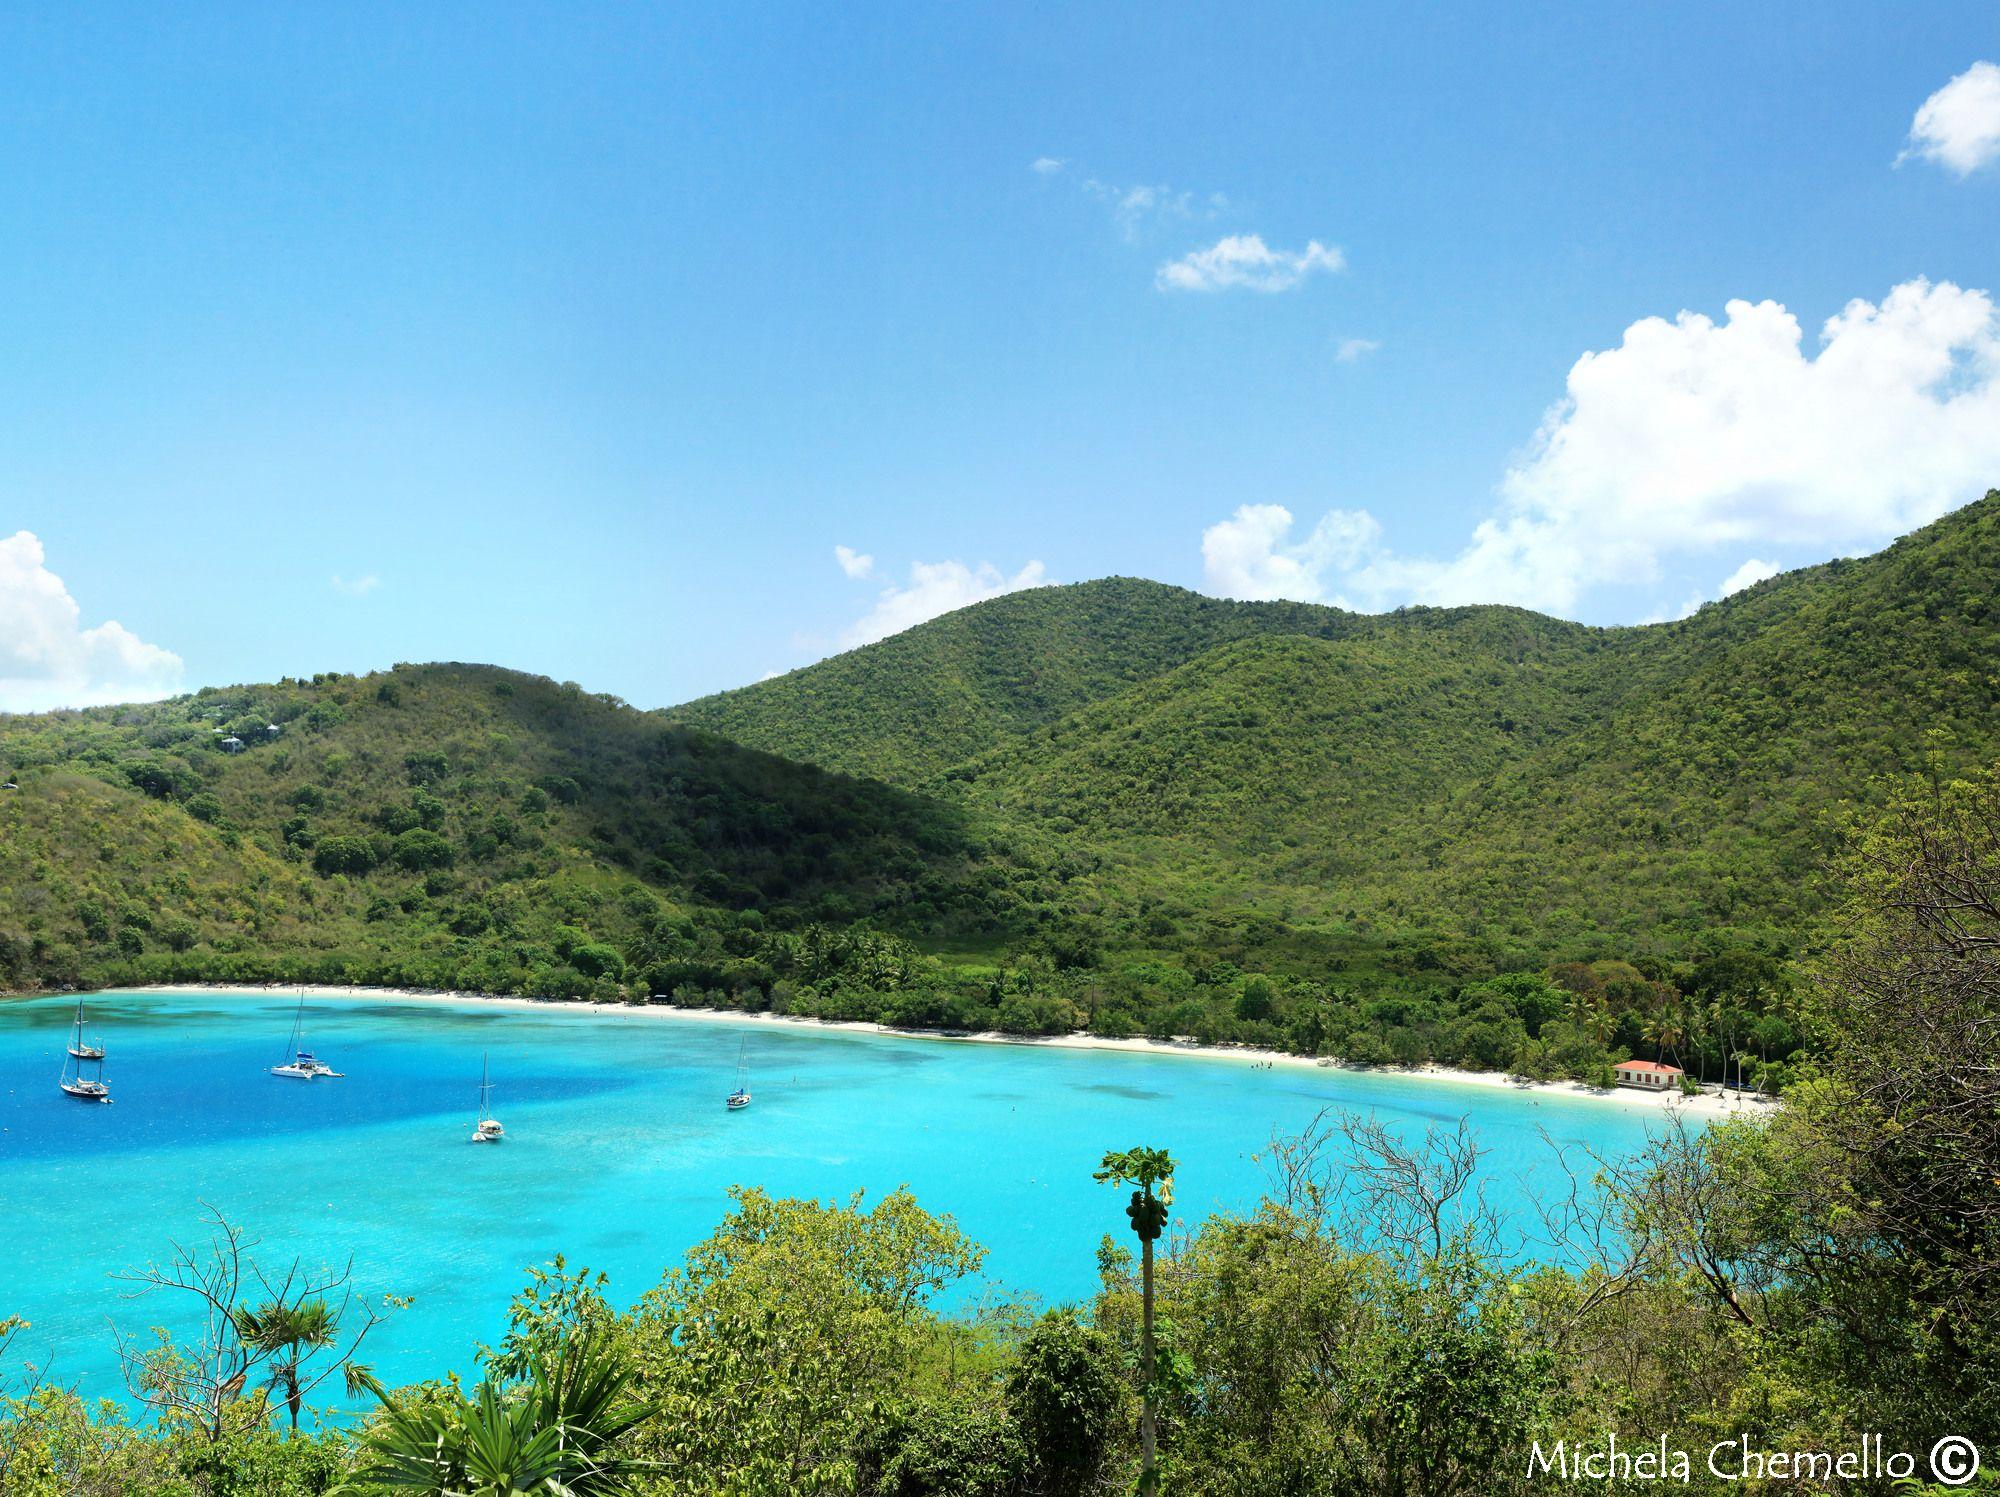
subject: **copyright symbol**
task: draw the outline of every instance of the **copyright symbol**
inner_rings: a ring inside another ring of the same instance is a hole
[[[1933,1446],[1928,1457],[1934,1478],[1940,1483],[1949,1486],[1962,1486],[1970,1483],[1979,1472],[1981,1463],[1979,1450],[1970,1439],[1954,1435],[1948,1435],[1939,1439]]]

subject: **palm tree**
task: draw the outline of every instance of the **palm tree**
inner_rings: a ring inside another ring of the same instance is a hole
[[[1656,1060],[1662,1059],[1664,1047],[1660,1036],[1661,1030],[1660,1020],[1656,1017],[1648,1017],[1640,1021],[1639,1032],[1642,1043],[1651,1043],[1655,1045],[1656,1053]]]
[[[1728,1043],[1729,1012],[1722,1000],[1717,999],[1707,1005],[1703,1014],[1704,1045],[1702,1063],[1702,1080],[1706,1081],[1706,1059],[1709,1045],[1713,1044],[1719,1057],[1720,1083],[1726,1087],[1728,1076],[1727,1050]]]
[[[1616,1024],[1607,1005],[1601,997],[1590,999],[1584,1021],[1595,1043],[1601,1048],[1607,1046],[1616,1028]]]
[[[510,1387],[487,1378],[471,1399],[453,1387],[405,1403],[396,1401],[371,1378],[365,1380],[382,1405],[382,1413],[362,1442],[358,1490],[428,1497],[522,1497],[526,1494],[560,1494],[564,1497],[610,1497],[630,1491],[631,1481],[648,1463],[617,1455],[612,1448],[652,1412],[625,1396],[631,1373],[614,1347],[583,1335],[531,1363],[528,1380]]]
[[[1664,1063],[1665,1054],[1670,1050],[1674,1052],[1677,1064],[1680,1058],[1678,1048],[1685,1036],[1680,1017],[1673,1010],[1662,1008],[1642,1024],[1642,1038],[1656,1045],[1656,1060]]]
[[[1154,1276],[1154,1243],[1167,1224],[1172,1198],[1173,1159],[1164,1149],[1141,1147],[1106,1154],[1094,1178],[1101,1183],[1136,1185],[1127,1207],[1128,1218],[1142,1246],[1141,1382],[1142,1386],[1141,1439],[1141,1470],[1138,1490],[1142,1497],[1151,1497],[1158,1492],[1157,1449],[1157,1390],[1155,1385]]]
[[[294,1430],[298,1429],[302,1400],[301,1365],[315,1353],[334,1344],[337,1336],[337,1318],[324,1300],[312,1299],[295,1303],[273,1302],[256,1308],[238,1307],[234,1312],[235,1333],[246,1348],[270,1356],[268,1386],[282,1391]]]

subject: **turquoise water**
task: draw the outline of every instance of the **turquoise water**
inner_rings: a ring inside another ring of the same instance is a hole
[[[289,1037],[296,997],[283,994],[102,993],[89,997],[90,1028],[106,1040],[113,1105],[80,1104],[56,1090],[72,1005],[60,999],[0,1001],[0,1315],[24,1314],[33,1327],[14,1348],[94,1394],[119,1391],[110,1323],[138,1332],[171,1316],[107,1276],[165,1254],[169,1239],[197,1237],[203,1201],[254,1232],[268,1264],[352,1262],[360,1285],[414,1299],[371,1337],[365,1358],[392,1384],[471,1365],[474,1343],[496,1337],[525,1267],[556,1255],[609,1272],[616,1301],[635,1300],[723,1215],[731,1182],[819,1198],[911,1186],[927,1209],[948,1213],[989,1250],[986,1283],[1057,1302],[1091,1295],[1099,1236],[1125,1230],[1122,1195],[1090,1179],[1107,1148],[1165,1144],[1180,1159],[1175,1213],[1187,1219],[1254,1203],[1266,1181],[1252,1155],[1331,1105],[1372,1113],[1400,1129],[1470,1118],[1485,1149],[1484,1179],[1493,1204],[1519,1211],[1538,1183],[1553,1186],[1556,1163],[1542,1133],[1617,1154],[1641,1147],[1653,1114],[1598,1101],[1318,1068],[1257,1069],[1241,1061],[968,1043],[685,1016],[657,1017],[364,998],[316,1000],[308,1007],[309,1042],[345,1079],[304,1082],[270,1077]],[[504,1145],[470,1145],[482,1051],[489,1052]],[[732,1115],[722,1107],[746,1035],[754,1106]]]

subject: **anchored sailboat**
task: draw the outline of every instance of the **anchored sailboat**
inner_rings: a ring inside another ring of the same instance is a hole
[[[747,1086],[745,1076],[745,1053],[747,1037],[740,1044],[736,1086],[726,1099],[726,1108],[732,1111],[746,1108],[752,1103],[752,1095]]]
[[[85,1040],[83,1029],[83,1002],[80,997],[77,1005],[73,1035],[68,1046],[68,1054],[80,1060],[103,1061],[105,1052],[100,1040]]]
[[[488,1071],[487,1056],[482,1052],[482,1076],[478,1114],[471,1141],[480,1143],[501,1141],[504,1136],[504,1130],[500,1122],[491,1115],[490,1097],[492,1090]]]
[[[100,1041],[87,1041],[85,1037],[83,1003],[79,998],[62,1074],[59,1083],[63,1092],[80,1100],[106,1102],[110,1101],[108,1087],[102,1078],[105,1049]],[[86,1074],[86,1068],[92,1068],[95,1074]]]
[[[299,1079],[313,1079],[319,1077],[338,1078],[341,1074],[319,1060],[306,1048],[303,1024],[305,1003],[305,996],[302,989],[291,1039],[287,1049],[288,1060],[270,1069],[271,1075]]]

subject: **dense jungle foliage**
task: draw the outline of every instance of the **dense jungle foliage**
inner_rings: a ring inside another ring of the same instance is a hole
[[[1172,1035],[1273,1045],[1355,1061],[1442,1062],[1598,1079],[1625,1054],[1681,1059],[1694,1073],[1782,1085],[1797,1065],[1801,1030],[1788,976],[1823,933],[1828,904],[1817,870],[1847,816],[1878,808],[1899,775],[1963,770],[2000,746],[1993,595],[2000,580],[2000,496],[1990,496],[1873,557],[1782,575],[1673,624],[1604,631],[1503,608],[1417,609],[1374,618],[1300,604],[1235,604],[1120,578],[999,598],[786,677],[661,715],[493,667],[435,665],[206,691],[165,703],[1,719],[0,987],[194,980],[362,982],[723,1006],[950,1028]]]
[[[1495,1220],[1480,1205],[1476,1139],[1443,1125],[1421,1138],[1352,1116],[1329,1116],[1267,1150],[1267,1197],[1250,1211],[1174,1223],[1156,1247],[1152,1379],[1140,1379],[1147,1289],[1113,1190],[1105,1191],[1099,1294],[1078,1307],[944,1297],[980,1270],[982,1250],[904,1191],[822,1203],[739,1190],[718,1229],[640,1296],[559,1261],[529,1273],[499,1344],[478,1349],[475,1377],[387,1390],[356,1364],[355,1303],[323,1280],[265,1302],[266,1285],[302,1282],[280,1271],[216,1276],[207,1253],[234,1262],[230,1231],[160,1272],[155,1288],[232,1286],[208,1338],[145,1346],[127,1359],[136,1407],[98,1406],[11,1363],[0,1407],[0,1489],[30,1497],[550,1493],[720,1497],[851,1492],[859,1497],[1077,1497],[1134,1490],[1142,1403],[1157,1409],[1159,1490],[1177,1494],[1465,1497],[1620,1485],[1613,1449],[1688,1453],[1681,1491],[1779,1493],[1963,1491],[1933,1482],[1930,1451],[1946,1433],[2000,1451],[2000,777],[1918,784],[1846,856],[1838,938],[1805,976],[1798,1011],[1822,1039],[1821,1057],[1772,1108],[1697,1131],[1670,1129],[1637,1161],[1568,1160],[1571,1181],[1533,1222]],[[1111,1184],[1156,1150],[1106,1156]],[[324,1406],[361,1420],[315,1427]]]
[[[674,717],[811,763],[859,771],[1073,837],[1102,856],[1115,876],[1203,914],[1231,905],[1271,915],[1303,939],[1478,975],[1578,957],[1678,959],[1731,946],[1788,953],[1824,908],[1814,873],[1836,841],[1842,806],[1880,806],[1882,781],[1935,764],[1956,772],[1985,765],[2000,746],[2000,495],[1991,495],[1874,555],[1783,574],[1668,625],[1593,630],[1503,608],[1408,609],[1372,618],[1298,604],[1230,604],[1125,579],[1040,590],[986,603],[813,668],[677,709]],[[1097,625],[1107,612],[1147,622],[1145,648]],[[966,721],[982,724],[972,743],[956,736]]]

